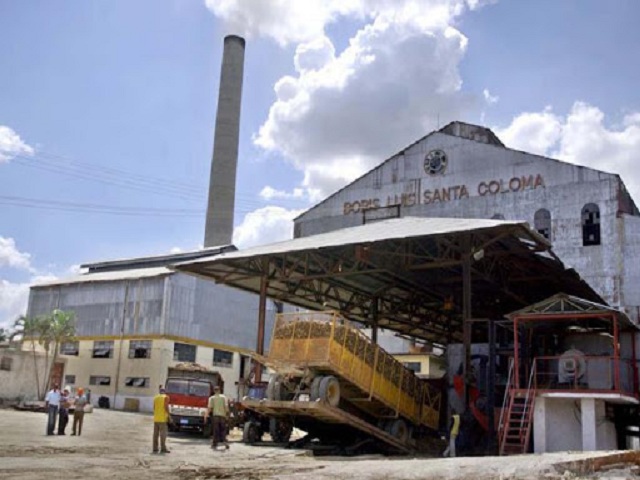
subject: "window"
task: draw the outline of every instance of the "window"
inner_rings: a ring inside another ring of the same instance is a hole
[[[131,340],[129,343],[129,353],[128,357],[134,359],[151,358],[151,351],[152,341],[148,340]]]
[[[147,377],[127,377],[125,380],[125,386],[129,387],[148,388],[149,386],[149,378]]]
[[[60,348],[60,354],[63,355],[69,355],[78,356],[79,354],[79,342],[75,341],[77,342],[65,342],[61,343]]]
[[[112,379],[108,376],[90,376],[89,380],[89,384],[91,385],[102,386],[106,386],[110,385]]]
[[[215,349],[213,356],[213,365],[225,367],[231,367],[233,364],[233,352]]]
[[[534,227],[536,231],[547,239],[551,241],[551,216],[550,212],[546,209],[540,209],[535,212],[534,217]]]
[[[582,226],[583,246],[600,245],[601,242],[600,237],[600,215],[599,208],[596,204],[590,203],[583,206],[581,214]]]
[[[421,363],[419,362],[403,362],[403,365],[410,370],[416,373],[420,373],[421,371]]]
[[[95,341],[93,347],[92,358],[113,358],[113,354],[114,342],[112,341]]]
[[[67,385],[75,385],[76,381],[76,375],[65,375],[64,380],[64,384]]]
[[[13,370],[12,369],[12,365],[13,359],[5,356],[0,361],[0,370],[9,371]]]
[[[173,360],[177,361],[186,362],[195,362],[196,358],[196,346],[182,343],[175,342],[174,345],[174,349]]]

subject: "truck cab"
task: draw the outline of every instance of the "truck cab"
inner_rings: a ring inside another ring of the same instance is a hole
[[[210,424],[204,421],[207,410],[209,397],[213,395],[214,386],[223,386],[222,378],[217,372],[207,371],[201,367],[195,364],[187,366],[180,366],[176,368],[170,368],[165,385],[166,394],[169,396],[170,430],[175,431],[188,430],[201,432],[207,437],[210,433]]]

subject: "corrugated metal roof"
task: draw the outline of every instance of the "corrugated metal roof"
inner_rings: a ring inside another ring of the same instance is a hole
[[[439,218],[402,217],[404,218],[391,219],[342,229],[331,232],[264,245],[225,254],[205,257],[195,260],[175,264],[176,266],[187,265],[209,262],[215,258],[217,260],[236,259],[289,252],[319,249],[344,245],[360,244],[385,240],[455,233],[504,226],[521,225],[528,229],[527,222],[487,219]]]
[[[147,278],[173,274],[174,272],[168,268],[164,267],[158,267],[154,268],[135,269],[96,273],[88,273],[81,275],[32,285],[32,288],[36,288],[49,287],[59,285],[83,283],[117,281],[142,278]]]

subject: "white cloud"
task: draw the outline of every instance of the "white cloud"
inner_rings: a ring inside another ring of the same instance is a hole
[[[490,105],[496,104],[499,100],[499,97],[497,96],[492,95],[489,90],[486,87],[483,91],[483,96],[487,104]]]
[[[477,98],[462,93],[459,66],[466,50],[467,38],[452,25],[463,12],[489,2],[473,0],[285,0],[266,2],[258,0],[207,0],[207,6],[236,32],[271,38],[283,45],[295,42],[295,74],[282,77],[274,86],[276,98],[266,119],[254,137],[254,143],[269,152],[283,155],[304,177],[301,187],[311,201],[322,198],[360,175],[400,148],[434,129],[439,119],[443,123],[461,117],[463,112],[477,107]],[[326,26],[340,18],[354,19],[365,25],[353,34],[344,50],[339,53],[325,31]]]
[[[550,149],[558,142],[562,134],[562,118],[554,114],[549,106],[541,112],[525,112],[515,117],[507,128],[502,129],[498,128],[494,130],[497,135],[508,147],[542,155],[548,154]]]
[[[546,155],[573,163],[620,174],[634,199],[640,202],[640,171],[637,167],[638,152],[640,152],[640,112],[634,112],[626,115],[620,125],[613,126],[605,121],[605,114],[600,109],[585,102],[575,102],[567,116],[556,115],[548,106],[542,113],[524,113],[515,117],[509,126],[502,130],[496,128],[496,132],[508,147],[520,149]]]
[[[12,129],[6,126],[0,125],[0,163],[7,162],[19,155],[25,155],[29,156],[34,154],[34,149],[23,141],[17,133]]]
[[[275,189],[270,186],[265,186],[259,194],[262,198],[266,200],[279,199],[303,199],[305,196],[305,191],[301,188],[295,188],[290,192],[282,190]]]
[[[241,224],[234,229],[233,244],[242,249],[257,245],[262,245],[285,240],[293,238],[293,219],[300,214],[303,210],[288,210],[284,208],[276,206],[267,206],[249,213],[245,216]]]
[[[26,313],[28,299],[29,287],[29,283],[13,283],[0,278],[0,328],[7,328],[11,326],[16,318],[21,315]]]
[[[174,254],[178,254],[183,252],[184,250],[180,247],[175,246],[177,247],[172,247],[169,251],[169,253],[173,255]]]
[[[52,274],[44,274],[32,276],[29,282],[22,283],[18,282],[11,282],[5,279],[0,279],[0,328],[9,328],[19,316],[27,313],[27,309],[29,294],[29,289],[31,285],[55,281],[58,277]]]
[[[31,255],[28,253],[19,251],[13,238],[5,237],[0,236],[0,267],[8,267],[25,270],[31,270]]]

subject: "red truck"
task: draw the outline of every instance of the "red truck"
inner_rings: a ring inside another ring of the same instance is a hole
[[[177,431],[186,430],[202,432],[205,437],[210,435],[210,423],[205,423],[204,419],[207,408],[208,398],[213,394],[214,386],[220,386],[222,391],[224,386],[221,375],[217,372],[195,363],[183,363],[169,369],[165,387],[169,399],[169,409],[171,420],[169,427],[170,431]]]

